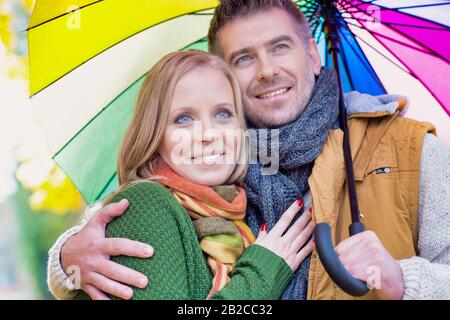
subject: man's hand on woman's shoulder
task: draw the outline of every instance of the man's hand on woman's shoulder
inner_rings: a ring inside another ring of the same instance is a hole
[[[124,199],[116,203],[110,203],[96,212],[79,233],[68,239],[61,249],[61,264],[65,272],[71,267],[75,266],[80,272],[80,289],[84,290],[93,300],[102,300],[109,299],[107,295],[108,294],[124,299],[131,299],[133,295],[132,289],[127,286],[132,286],[140,288],[144,288],[148,285],[148,280],[146,276],[138,272],[114,262],[110,261],[110,257],[122,255],[126,256],[142,258],[150,258],[153,254],[153,248],[149,245],[123,238],[105,238],[105,230],[108,223],[125,212],[128,207],[128,201]]]

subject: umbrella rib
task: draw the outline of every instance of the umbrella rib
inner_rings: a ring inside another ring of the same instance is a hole
[[[434,57],[439,58],[447,62],[448,62],[447,59],[446,59],[433,50],[426,47],[427,50],[420,48],[418,48],[414,46],[396,39],[390,37],[382,34],[357,25],[348,21],[346,21],[346,23],[353,26],[361,29],[370,32],[370,33],[394,42],[407,47],[414,50],[427,54]],[[418,45],[422,46],[424,45],[420,44]]]
[[[428,84],[423,81],[413,70],[406,65],[405,66],[409,71],[409,73],[423,85],[438,102],[447,114],[450,115],[450,110],[447,110],[444,106],[444,104],[440,97],[437,96],[434,91],[432,91]],[[414,39],[396,30],[389,26],[386,26],[391,29],[392,29],[397,32],[412,40],[412,41],[417,43],[417,41]],[[429,48],[427,48],[444,61],[448,63],[449,61],[443,57],[442,57],[433,50]],[[401,61],[402,61],[392,50],[385,46],[381,43],[384,47]],[[368,44],[358,36],[356,36],[368,45],[373,49],[371,45]],[[417,18],[421,19],[425,21],[429,21],[429,20],[419,17]],[[414,16],[404,13],[403,11],[402,14],[407,14],[405,15]],[[421,47],[425,45],[418,43]],[[433,23],[438,24],[437,22],[431,21]],[[347,3],[349,3],[345,0],[342,0]],[[358,26],[355,26],[359,28],[364,29]],[[358,9],[356,10],[363,11],[359,9]],[[376,41],[380,42],[378,39]],[[426,53],[432,55],[434,54]],[[377,51],[378,53],[378,50],[374,50]]]
[[[388,28],[402,35],[418,45],[418,46],[426,48],[429,51],[425,51],[398,40],[388,37],[375,31],[373,31],[355,24],[349,23],[351,22],[345,21],[349,24],[354,26],[368,31],[379,36],[392,41],[400,44],[415,50],[429,54],[429,55],[437,57],[443,60],[448,63],[449,61],[438,53],[424,44],[421,43],[400,31],[392,28],[391,26],[387,25],[387,29]],[[349,6],[343,8],[343,9],[348,10],[348,9],[350,5],[350,8],[356,8],[351,6],[347,0],[341,0],[346,2]],[[358,8],[356,9],[360,12],[365,13],[364,11]],[[346,19],[350,19],[357,20],[352,17],[353,18],[344,18]]]
[[[431,20],[421,16],[415,15],[409,12],[402,11],[396,10],[390,10],[392,11],[415,18],[434,24],[442,26],[444,28],[449,28],[449,26],[439,22]],[[362,5],[368,4],[366,3],[362,3],[359,5],[354,6],[346,0],[339,0],[346,3],[346,7],[344,7],[344,3],[339,2],[339,5],[341,5],[346,9],[350,8],[354,8],[360,11],[360,12],[367,13],[358,7]],[[380,11],[384,9],[388,10],[389,8],[381,6],[382,5],[377,5],[380,9]]]
[[[107,182],[97,195],[95,197],[94,201],[97,201],[99,198],[107,188],[109,185],[114,179],[117,174],[117,172],[114,172],[112,176],[111,176]]]
[[[376,4],[373,5],[380,7],[380,11],[390,10],[391,11],[398,11],[401,9],[408,9],[437,6],[448,5],[450,4],[449,2],[448,2],[444,3],[440,3],[426,4],[409,6],[391,7],[386,7]],[[349,3],[353,8],[359,7],[365,5],[372,4],[379,0],[374,0],[370,1],[364,1],[364,2],[357,5],[352,5],[354,4]],[[343,1],[345,0],[341,0],[339,2]]]
[[[435,51],[424,44],[419,42],[415,39],[401,31],[393,28],[389,25],[387,25],[388,28],[402,35],[411,41],[422,47],[424,47],[429,50],[429,54],[440,58],[445,61],[445,62],[450,63],[450,61]],[[360,12],[368,14],[361,9],[351,5],[348,1],[349,0],[341,0],[344,1],[347,5],[347,7],[343,7],[346,11],[350,8],[355,8]],[[417,18],[425,21],[429,21],[429,20],[411,15],[407,14],[408,13],[401,12],[401,14],[403,14]],[[403,43],[397,40],[389,39],[396,42],[397,42],[401,44],[404,44]],[[389,38],[381,34],[378,34],[382,37]],[[377,34],[375,31],[369,31],[375,34]],[[405,44],[404,45],[410,47],[409,45]],[[432,23],[437,24],[439,23],[432,22]],[[360,28],[362,27],[355,25],[356,26]],[[380,6],[379,6],[381,8],[385,8]],[[414,49],[418,50],[417,48]],[[441,25],[443,24],[438,24]]]
[[[391,25],[403,26],[407,27],[425,29],[430,30],[434,30],[448,32],[450,31],[450,28],[446,28],[432,27],[423,26],[407,24],[392,22],[387,22],[383,21],[382,24]],[[344,18],[348,18],[353,19],[357,21],[373,22],[373,20],[359,18],[351,17],[342,17]]]
[[[130,35],[102,50],[95,54],[91,57],[74,67],[69,71],[66,72],[51,82],[40,89],[32,95],[31,94],[30,98],[44,90],[76,69],[83,65],[92,59],[113,47],[131,38],[136,35],[149,29],[164,23],[178,18],[186,15],[190,15],[190,13],[185,13],[187,14],[183,14],[176,16],[175,16],[163,21],[161,21],[153,25],[147,27]]]
[[[34,26],[25,29],[25,31],[29,31],[30,30],[38,27],[42,25],[50,22],[54,20],[58,19],[67,15],[85,8],[99,3],[105,1],[103,0],[97,0],[97,1],[87,4],[78,8],[64,13],[54,17],[48,20],[42,22]]]
[[[370,48],[387,60],[392,64],[398,68],[405,73],[414,77],[417,79],[417,75],[408,68],[408,70],[405,70],[404,67],[401,66],[391,59],[374,47],[369,43],[361,37],[357,35],[354,36],[364,43]]]
[[[390,40],[394,42],[405,46],[418,51],[425,53],[431,54],[432,53],[422,48],[418,48],[412,45],[396,39],[390,37],[377,32],[369,29],[363,26],[358,25],[349,21],[345,20],[345,21],[347,24],[358,28],[369,32],[372,34],[377,35],[383,38]],[[344,19],[348,19],[352,20],[352,18],[346,18]]]
[[[442,101],[419,76],[415,73],[412,69],[405,65],[405,68],[409,71],[405,71],[402,67],[400,67],[390,59],[373,47],[359,36],[355,35],[356,37],[362,41],[371,48],[398,67],[403,71],[408,74],[412,76],[424,86],[429,92],[438,102],[442,107],[446,113],[450,116],[450,111],[449,111],[444,107],[444,103]],[[395,57],[396,55],[388,48],[385,49],[389,51],[394,55]],[[397,59],[401,60],[398,56]]]
[[[338,54],[339,54],[344,65],[344,68],[346,72],[348,80],[350,84],[351,89],[354,90],[355,88],[350,73],[348,66],[346,57],[345,52],[344,50],[338,50]],[[339,28],[336,28],[338,32],[338,33],[342,35],[341,30],[340,32]],[[337,15],[339,17],[340,15],[338,12]],[[338,18],[335,20],[339,21],[339,18]]]
[[[371,4],[379,0],[372,0],[370,1],[366,1],[357,5],[352,5],[352,7],[359,7],[359,6]],[[344,0],[338,0],[338,4],[342,4],[340,3]]]
[[[119,94],[103,108],[98,112],[79,130],[52,156],[52,159],[56,158],[70,143],[76,139],[81,132],[86,128],[98,117],[112,105],[113,103],[120,95],[142,79],[147,73],[148,72],[146,72],[131,84],[124,90]]]
[[[408,9],[419,8],[437,6],[450,5],[450,3],[448,2],[446,3],[442,3],[426,4],[410,6],[396,7],[391,8],[387,7],[381,7],[381,11],[388,10],[396,11],[402,9]]]
[[[343,63],[345,71],[347,75],[347,78],[349,82],[351,89],[353,90],[355,89],[352,78],[351,77],[347,62],[346,57],[344,50],[339,50],[338,52],[341,58],[341,60]]]
[[[408,69],[409,70],[405,70],[405,68],[399,65],[394,61],[381,52],[366,41],[366,40],[359,36],[353,33],[349,27],[344,24],[343,26],[350,32],[354,35],[353,36],[359,39],[369,47],[391,63],[393,64],[404,72],[410,75],[412,75],[412,72]]]
[[[341,30],[338,30],[338,31],[342,37],[340,37],[344,39],[358,59],[364,67],[369,73],[374,73],[375,75],[376,80],[381,87],[386,91],[384,87],[375,70],[370,66],[370,62],[366,60],[366,61],[363,60],[359,52],[356,51],[354,47],[350,44],[348,40]],[[346,28],[355,38],[357,36],[356,35],[352,33],[350,29]],[[362,52],[362,50],[358,43],[356,41],[356,43],[360,49]],[[383,55],[387,60],[388,58]]]
[[[365,68],[370,74],[375,74],[375,79],[376,81],[383,89],[386,93],[386,90],[378,77],[378,76],[373,68],[372,68],[367,60],[365,61],[351,44],[340,28],[337,28],[338,33],[341,35],[341,38],[344,38],[350,48],[357,57],[358,59]],[[351,80],[350,73],[348,68],[347,61],[344,50],[342,50],[343,59],[344,63],[344,68],[345,66],[351,85],[351,87],[354,88],[353,81]],[[341,26],[343,23],[346,28],[345,23],[344,21],[343,21],[341,12],[336,13],[339,15],[340,19],[335,19],[339,22],[337,23],[341,22]],[[361,47],[360,47],[355,38],[355,42],[361,51],[362,51]],[[355,36],[348,27],[347,29],[353,36],[354,37]],[[338,52],[341,53],[341,50]]]
[[[369,72],[373,72],[375,75],[376,80],[381,87],[386,91],[383,84],[379,78],[376,72],[367,59],[364,60],[361,56],[361,54],[355,50],[355,49],[349,42],[347,38],[342,33],[342,31],[338,30],[338,32],[342,35],[343,35],[344,39],[349,45],[349,46],[360,62],[364,65],[365,69]],[[362,52],[363,52],[362,48],[356,40],[356,35],[352,33],[352,32],[344,23],[344,27],[352,34],[355,39],[356,44]]]
[[[186,46],[180,49],[179,51],[181,51],[185,50],[189,47],[196,44],[204,42],[208,42],[207,38],[205,37],[201,39]]]

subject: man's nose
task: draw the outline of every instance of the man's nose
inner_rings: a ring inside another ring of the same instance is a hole
[[[258,80],[261,81],[270,81],[279,74],[279,69],[277,65],[266,55],[260,57],[259,61]]]

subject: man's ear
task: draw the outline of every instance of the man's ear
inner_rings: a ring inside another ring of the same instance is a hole
[[[320,55],[318,51],[317,45],[314,39],[312,38],[311,37],[308,41],[309,50],[309,54],[311,58],[313,65],[314,74],[317,76],[321,73],[320,72],[322,65]]]

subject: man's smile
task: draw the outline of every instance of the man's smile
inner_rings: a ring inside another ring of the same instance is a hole
[[[256,95],[256,98],[263,100],[269,99],[272,98],[278,98],[279,96],[283,96],[288,92],[290,91],[292,87],[283,87],[279,88],[267,90],[264,92],[260,94]]]

